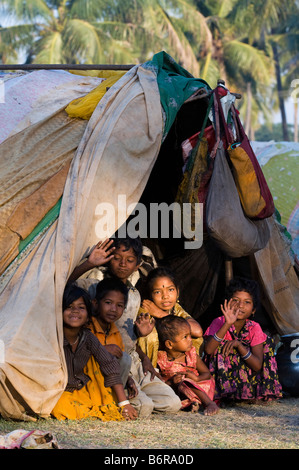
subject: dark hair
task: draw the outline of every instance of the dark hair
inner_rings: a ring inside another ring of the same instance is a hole
[[[123,294],[124,296],[124,300],[125,306],[126,306],[128,298],[128,289],[124,283],[120,280],[116,278],[106,278],[101,281],[97,284],[96,289],[95,299],[99,302],[108,292],[113,291],[119,292]]]
[[[185,318],[172,315],[167,315],[157,321],[156,326],[161,346],[164,347],[166,340],[174,341],[180,330],[183,325],[189,324]]]
[[[74,283],[72,284],[68,284],[65,288],[63,296],[63,310],[64,310],[70,306],[73,302],[81,297],[83,298],[87,310],[88,316],[88,318],[91,318],[92,312],[92,305],[90,296],[88,292],[84,289],[78,286]]]
[[[259,287],[258,283],[254,280],[249,279],[240,277],[234,277],[229,283],[226,289],[225,298],[228,300],[234,296],[235,292],[240,291],[246,292],[251,295],[254,309],[257,309],[259,302]]]
[[[147,298],[151,298],[152,291],[153,285],[156,279],[163,277],[167,277],[171,279],[177,290],[179,289],[175,276],[173,272],[170,268],[164,266],[160,266],[160,267],[155,268],[150,271],[146,279],[146,283],[145,292]]]
[[[112,238],[114,241],[113,245],[115,248],[119,248],[122,244],[125,248],[125,251],[128,251],[131,247],[137,259],[137,264],[140,264],[142,259],[143,250],[143,246],[140,237],[132,238],[128,237],[124,238],[119,238],[115,237],[117,238]]]

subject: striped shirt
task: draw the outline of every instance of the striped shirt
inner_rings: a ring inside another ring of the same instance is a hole
[[[106,350],[92,332],[88,329],[84,329],[80,337],[78,345],[74,353],[68,341],[64,337],[64,350],[68,374],[68,382],[65,390],[71,392],[77,389],[78,390],[85,386],[90,379],[88,375],[85,374],[83,370],[91,356],[93,356],[99,364],[102,373],[104,377],[104,383],[105,387],[110,387],[117,384],[123,384],[120,375],[120,368],[118,360]]]

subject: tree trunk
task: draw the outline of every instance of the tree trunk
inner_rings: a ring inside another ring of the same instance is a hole
[[[283,96],[283,92],[281,80],[281,76],[278,51],[276,44],[272,44],[272,48],[274,57],[275,69],[276,74],[277,88],[278,96],[282,122],[283,140],[285,141],[289,141],[288,130],[286,116]]]
[[[246,90],[247,98],[247,103],[246,112],[245,125],[244,129],[247,136],[249,136],[250,131],[251,127],[251,118],[252,98],[252,94],[251,83],[249,82],[247,82],[247,92]]]

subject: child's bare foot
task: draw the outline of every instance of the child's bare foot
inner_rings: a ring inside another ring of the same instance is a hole
[[[193,402],[191,405],[191,413],[196,413],[200,410],[199,409],[200,406],[198,402]]]
[[[215,402],[212,402],[208,404],[204,411],[204,415],[212,416],[213,415],[217,414],[219,412],[219,408]]]

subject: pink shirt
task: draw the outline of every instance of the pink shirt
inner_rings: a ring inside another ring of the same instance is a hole
[[[261,326],[256,322],[252,320],[246,320],[246,323],[245,327],[247,332],[244,336],[242,333],[242,339],[247,341],[250,346],[254,346],[262,343],[266,340],[267,336],[262,330]],[[207,329],[204,335],[205,336],[213,335],[218,332],[225,322],[224,315],[213,320],[211,324]],[[231,340],[235,338],[232,335],[234,332],[234,325],[225,333],[224,340]]]

